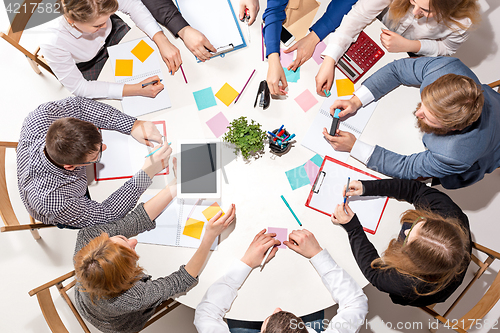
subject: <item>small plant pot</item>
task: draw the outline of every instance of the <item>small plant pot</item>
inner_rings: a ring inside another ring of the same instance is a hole
[[[281,155],[285,154],[291,149],[292,145],[289,141],[281,146],[276,143],[270,138],[269,139],[269,145],[271,152],[277,155]],[[272,133],[277,135],[279,128],[274,130],[273,129]],[[289,135],[290,135],[288,131],[285,130],[285,137]]]

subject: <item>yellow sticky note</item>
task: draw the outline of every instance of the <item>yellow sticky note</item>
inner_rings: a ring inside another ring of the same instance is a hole
[[[215,95],[218,99],[222,101],[226,106],[229,106],[238,95],[239,93],[227,83],[225,83],[222,87]]]
[[[340,96],[345,96],[352,95],[354,92],[354,84],[348,79],[338,79],[340,80],[336,80],[337,94],[340,98]]]
[[[191,218],[190,217],[187,221],[185,226],[183,232],[184,235],[198,239],[200,239],[203,230],[204,222]]]
[[[206,219],[209,220],[215,216],[221,209],[217,202],[214,202],[212,205],[207,208],[202,212]],[[221,217],[224,216],[224,212],[223,211]]]
[[[115,76],[132,76],[133,74],[133,60],[131,59],[118,59],[116,60],[115,69]]]
[[[131,53],[135,55],[141,62],[144,62],[154,51],[154,49],[150,46],[143,40],[141,40],[131,51]]]

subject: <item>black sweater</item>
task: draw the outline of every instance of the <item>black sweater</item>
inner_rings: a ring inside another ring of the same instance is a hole
[[[356,215],[349,222],[342,225],[348,233],[352,251],[360,269],[369,282],[381,291],[389,293],[393,303],[418,307],[425,306],[445,301],[458,287],[462,282],[466,272],[465,268],[447,287],[436,293],[426,296],[420,296],[414,292],[414,286],[421,293],[431,290],[434,286],[417,279],[400,273],[393,269],[375,269],[371,267],[372,261],[380,257],[373,245],[368,239]],[[445,194],[420,182],[410,180],[388,179],[387,180],[367,181],[362,182],[365,189],[363,196],[386,196],[409,202],[417,208],[425,208],[442,216],[458,218],[462,225],[469,233],[469,253],[471,249],[471,244],[468,218],[456,204]],[[466,261],[463,265],[468,265],[470,261]]]

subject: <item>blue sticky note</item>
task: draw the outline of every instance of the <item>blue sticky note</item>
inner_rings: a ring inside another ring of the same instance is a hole
[[[283,68],[284,70],[287,82],[297,82],[300,78],[300,66],[295,72],[291,71],[286,68]]]
[[[197,106],[198,110],[201,110],[217,105],[211,86],[207,88],[194,92],[193,93]]]
[[[303,186],[310,184],[310,181],[306,171],[304,167],[304,165],[302,165],[298,167],[285,172],[291,187],[293,191],[294,190]]]
[[[317,155],[313,156],[310,160],[319,167],[321,167],[321,166],[323,162],[323,158],[318,154],[315,154]]]

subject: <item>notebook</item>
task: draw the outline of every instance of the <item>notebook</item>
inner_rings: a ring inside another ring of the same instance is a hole
[[[180,199],[176,197],[172,201],[156,219],[156,228],[152,230],[142,233],[137,236],[138,242],[142,243],[181,247],[198,248],[205,233],[206,225],[209,219],[215,215],[220,209],[220,201],[197,199]],[[218,245],[219,237],[217,237],[211,247],[211,250],[216,250]],[[145,194],[143,196],[144,202],[152,197]]]
[[[146,37],[108,47],[109,59],[111,63],[116,83],[134,84],[153,76],[158,75],[160,79],[164,79],[160,66],[159,53],[154,42],[149,38]],[[172,106],[167,90],[165,88],[154,98],[139,96],[133,96],[123,97],[122,102],[123,113],[136,117],[152,112],[169,108]]]
[[[327,155],[335,158],[345,163],[349,157],[349,153],[336,151],[330,144],[323,134],[323,128],[326,128],[328,132],[330,129],[333,117],[330,113],[330,106],[338,99],[349,99],[353,96],[346,96],[338,97],[332,94],[331,96],[324,101],[310,127],[301,143],[305,147],[320,155],[325,156]],[[357,138],[359,138],[375,109],[378,103],[377,102],[373,102],[368,105],[359,109],[356,114],[341,119],[339,129],[342,131],[346,131],[351,133]]]
[[[135,140],[132,136],[121,133],[117,131],[107,130],[102,130],[102,135],[103,143],[107,145],[107,149],[103,154],[99,163],[94,164],[95,181],[102,181],[106,180],[130,178],[142,168],[145,160],[145,156],[149,154],[153,149]],[[166,136],[166,126],[165,121],[153,121],[160,133]],[[168,174],[168,166],[167,169],[157,174],[164,175]]]
[[[306,206],[329,216],[334,212],[336,206],[343,203],[342,191],[347,182],[348,176],[351,180],[374,180],[379,178],[333,158],[326,156],[315,180],[308,198],[306,202]],[[348,204],[355,214],[356,213],[365,231],[375,234],[388,201],[388,197],[362,196],[353,196],[348,199]]]
[[[212,0],[208,1],[192,0],[176,0],[177,7],[186,21],[195,29],[203,33],[214,47],[220,50],[232,43],[233,51],[247,46],[246,45],[240,27],[230,0]],[[223,52],[220,56],[224,56]]]

